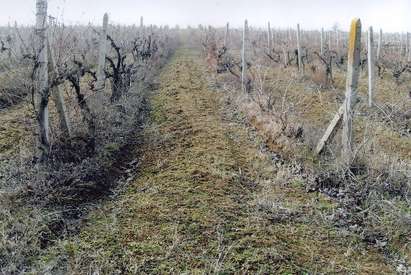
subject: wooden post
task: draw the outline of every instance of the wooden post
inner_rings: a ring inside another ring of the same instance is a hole
[[[47,42],[47,0],[36,0],[36,27],[35,31],[38,45],[38,59],[37,82],[36,84],[37,88],[37,98],[36,107],[38,112],[37,117],[39,125],[39,138],[41,154],[40,159],[44,160],[48,157],[50,149],[49,132],[49,117],[48,102],[49,98],[48,67],[48,58],[46,40]]]
[[[224,47],[228,48],[229,38],[229,22],[227,22],[226,25],[226,27],[224,39]]]
[[[97,79],[96,88],[97,91],[102,90],[105,88],[105,79],[106,79],[104,70],[105,68],[105,63],[107,47],[107,32],[108,22],[109,18],[107,13],[105,13],[103,19],[103,26],[102,30],[100,34],[99,57],[98,58]]]
[[[301,40],[301,38],[300,26],[298,23],[297,25],[297,42],[298,60],[298,64],[299,72],[302,76],[304,74],[302,60]]]
[[[368,69],[369,99],[369,107],[373,107],[373,102],[374,82],[375,61],[374,58],[374,45],[373,32],[373,28],[369,26],[368,35]]]
[[[283,47],[282,51],[283,49],[284,63],[284,67],[287,67],[289,62],[288,58],[288,54],[286,48],[286,43],[284,43]]]
[[[324,28],[321,29],[320,45],[320,52],[322,56],[324,53]]]
[[[272,47],[272,34],[271,29],[270,22],[268,22],[267,36],[268,48],[269,52],[271,51]]]
[[[382,48],[382,42],[383,34],[382,29],[380,29],[378,43],[377,54],[376,59],[377,61],[380,60]]]
[[[361,49],[361,21],[358,19],[353,19],[351,26],[348,48],[348,66],[347,71],[346,92],[346,96],[344,106],[343,124],[342,141],[342,155],[344,163],[348,168],[351,164],[352,160],[352,143],[353,139],[352,134],[353,108],[353,103],[355,100],[357,90],[359,74],[360,57]]]
[[[61,131],[70,138],[71,136],[71,130],[69,120],[66,112],[65,101],[63,95],[63,93],[59,87],[60,86],[56,86],[51,88],[51,95],[56,107],[59,117],[59,122]],[[48,64],[48,71],[53,79],[57,74],[57,66],[53,55],[53,51],[51,47],[48,38],[47,43],[48,59],[49,63]]]
[[[248,33],[248,21],[246,20],[245,19],[243,31],[242,51],[242,72],[241,76],[242,88],[244,92],[247,92],[247,81],[246,77],[247,71],[247,62],[246,58],[247,44],[247,37],[246,37]]]

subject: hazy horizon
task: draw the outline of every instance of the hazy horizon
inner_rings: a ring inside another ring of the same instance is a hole
[[[272,27],[286,28],[300,23],[303,29],[318,29],[322,27],[328,29],[337,24],[341,30],[347,30],[352,18],[356,17],[360,18],[365,28],[371,25],[377,29],[381,28],[387,32],[404,32],[411,31],[411,20],[407,20],[407,12],[411,10],[411,4],[406,0],[385,1],[381,0],[372,1],[366,0],[360,2],[355,0],[337,1],[315,0],[310,2],[301,0],[277,1],[262,0],[248,1],[241,0],[237,1],[232,0],[218,1],[196,1],[182,0],[178,1],[156,0],[147,1],[137,0],[120,0],[115,2],[106,0],[91,0],[87,1],[71,0],[49,0],[49,15],[56,17],[61,21],[67,24],[100,24],[104,13],[109,12],[111,23],[128,25],[139,24],[140,16],[144,17],[145,24],[166,25],[174,26],[178,24],[182,27],[202,25],[223,26],[227,21],[234,27],[240,27],[244,19],[248,19],[251,26],[265,27],[269,20]],[[33,25],[35,21],[35,0],[16,0],[3,4],[0,14],[0,25],[14,24],[16,22],[21,25]]]

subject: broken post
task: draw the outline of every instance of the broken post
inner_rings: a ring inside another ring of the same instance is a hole
[[[358,19],[353,19],[351,26],[348,48],[348,65],[347,72],[346,93],[344,107],[343,125],[342,138],[342,156],[344,163],[347,167],[350,167],[352,160],[352,143],[353,139],[352,134],[353,108],[353,103],[355,100],[357,90],[359,74],[360,57],[361,49],[361,21]]]
[[[242,51],[242,71],[241,76],[242,88],[244,92],[247,92],[247,78],[246,80],[247,66],[246,54],[247,46],[247,38],[246,38],[248,31],[248,21],[246,20],[245,19],[243,31]]]
[[[300,26],[301,25],[297,24],[297,40],[298,64],[299,72],[302,76],[304,74],[303,69],[302,58],[301,41],[301,37]]]
[[[37,91],[37,100],[36,104],[37,112],[37,118],[39,125],[39,145],[41,152],[40,160],[43,161],[48,157],[50,149],[49,132],[49,116],[48,103],[49,99],[48,66],[48,58],[46,40],[47,42],[47,0],[36,0],[36,27],[35,31],[37,39],[38,60],[37,79],[36,83]]]
[[[107,13],[105,13],[103,19],[103,26],[102,30],[100,34],[99,57],[98,58],[97,79],[96,88],[97,91],[103,90],[105,87],[105,79],[106,79],[104,70],[105,68],[105,63],[107,47],[107,32],[108,22],[109,18]]]
[[[344,106],[341,106],[331,122],[328,127],[322,138],[320,140],[315,150],[315,154],[318,155],[322,153],[325,147],[330,140],[333,139],[336,133],[340,127],[341,125],[342,119],[344,112]]]
[[[345,101],[336,114],[331,122],[322,138],[320,140],[314,152],[318,155],[323,151],[327,143],[333,138],[343,122],[344,122],[344,128],[342,140],[343,140],[343,157],[346,165],[350,165],[352,158],[351,144],[352,138],[352,110],[353,106],[356,102],[355,97],[358,82],[361,45],[361,23],[359,19],[353,19],[349,36],[348,51],[348,67],[347,72],[346,95]]]
[[[374,81],[374,75],[375,67],[374,69],[375,64],[374,55],[374,47],[373,32],[373,28],[369,26],[368,35],[368,81],[369,99],[368,103],[369,107],[373,107],[373,101]]]

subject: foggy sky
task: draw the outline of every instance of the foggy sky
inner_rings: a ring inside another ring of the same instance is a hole
[[[331,28],[336,22],[342,30],[347,30],[352,18],[358,17],[362,20],[364,28],[370,25],[391,32],[397,31],[402,32],[411,31],[411,19],[408,15],[411,11],[411,0],[310,0],[174,0],[49,0],[49,14],[57,17],[66,24],[89,23],[100,24],[105,11],[109,13],[111,23],[130,24],[138,24],[140,16],[143,15],[146,24],[168,25],[173,26],[177,24],[184,26],[188,25],[195,26],[199,24],[221,26],[228,22],[234,26],[240,26],[246,17],[251,25],[257,27],[266,25],[269,20],[273,27],[290,27],[300,23],[303,28],[308,29]],[[2,2],[0,10],[0,25],[17,22],[26,25],[35,23],[35,0],[0,0]]]

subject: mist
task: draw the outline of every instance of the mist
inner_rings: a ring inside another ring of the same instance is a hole
[[[110,14],[111,23],[118,24],[138,24],[140,16],[144,16],[145,24],[191,26],[204,25],[223,26],[227,21],[233,26],[239,27],[246,17],[252,26],[263,27],[270,21],[272,26],[280,28],[286,28],[300,23],[303,29],[318,29],[322,27],[329,28],[337,24],[341,30],[347,29],[352,18],[359,17],[365,27],[372,25],[376,28],[380,28],[388,32],[402,32],[411,31],[411,20],[407,20],[411,5],[408,0],[395,0],[391,1],[381,0],[369,0],[359,1],[355,0],[335,1],[317,0],[313,1],[297,0],[282,1],[276,0],[265,0],[247,1],[243,0],[209,1],[203,1],[181,0],[177,1],[159,0],[144,1],[140,0],[121,0],[117,1],[99,0],[82,1],[78,0],[49,0],[49,14],[57,18],[66,24],[101,24],[102,16],[106,11]],[[4,3],[0,12],[0,25],[15,24],[30,25],[34,23],[35,9],[35,0],[15,0]]]

